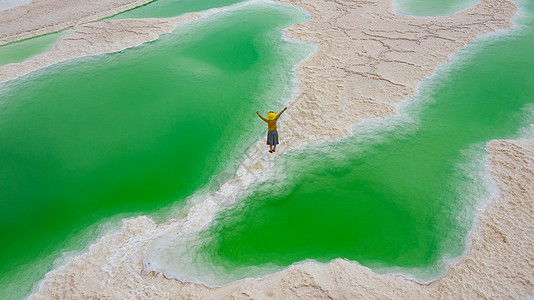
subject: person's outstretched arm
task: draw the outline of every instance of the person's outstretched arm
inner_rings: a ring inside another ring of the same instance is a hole
[[[286,107],[278,114],[277,115],[274,120],[276,121],[282,114],[283,112],[287,110],[287,107]]]
[[[268,122],[268,120],[259,114],[258,110],[257,112],[256,112],[259,117],[266,122]]]

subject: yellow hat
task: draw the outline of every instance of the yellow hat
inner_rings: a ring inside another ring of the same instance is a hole
[[[269,111],[267,114],[268,119],[270,120],[274,120],[276,116],[276,113],[273,111]]]

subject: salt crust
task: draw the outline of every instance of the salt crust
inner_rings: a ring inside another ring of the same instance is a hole
[[[262,141],[253,146],[235,177],[223,185],[218,192],[199,201],[183,220],[157,224],[146,217],[125,220],[121,230],[104,236],[81,255],[59,268],[48,273],[31,299],[70,298],[228,298],[259,299],[328,298],[332,299],[357,298],[524,298],[534,285],[534,208],[534,141],[498,141],[487,143],[489,155],[487,170],[494,178],[500,192],[478,218],[476,228],[470,234],[472,246],[463,258],[452,266],[444,277],[427,285],[422,285],[398,275],[380,275],[363,266],[340,259],[324,264],[305,263],[291,266],[285,270],[261,279],[245,279],[217,288],[165,279],[163,274],[143,269],[143,250],[155,238],[179,232],[196,232],[208,226],[221,205],[234,203],[237,192],[264,177],[275,163],[265,153]],[[472,8],[446,17],[412,17],[395,15],[389,1],[353,1],[283,0],[309,12],[313,19],[285,30],[285,37],[318,45],[317,52],[296,68],[296,84],[298,90],[283,121],[283,128],[292,128],[285,136],[281,153],[298,147],[307,142],[339,140],[351,134],[351,126],[367,118],[388,117],[397,113],[396,104],[416,94],[418,84],[453,54],[482,34],[513,26],[509,20],[516,10],[515,5],[505,0],[484,0]],[[0,67],[1,82],[15,78],[33,70],[73,57],[117,51],[157,38],[161,34],[171,31],[179,22],[202,15],[191,15],[180,18],[164,19],[122,20],[79,25],[58,43],[50,56],[22,63]],[[13,18],[5,18],[0,13],[0,43],[54,31],[92,20],[102,12],[126,7],[110,1],[88,1],[88,5],[73,5],[76,18],[66,22],[62,12],[56,13],[48,8],[58,8],[62,1],[36,1],[25,7],[37,16],[40,9],[48,13],[36,18],[35,26],[22,25]],[[12,15],[20,17],[20,8],[6,11]],[[128,5],[134,5],[134,1],[122,1]],[[304,113],[308,118],[297,118]]]

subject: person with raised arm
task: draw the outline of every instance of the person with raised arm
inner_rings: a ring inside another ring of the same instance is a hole
[[[277,125],[276,123],[278,119],[282,114],[283,112],[287,110],[286,106],[279,114],[277,114],[273,111],[269,111],[267,114],[267,118],[264,117],[260,115],[258,111],[256,112],[259,117],[268,124],[267,143],[268,146],[269,144],[269,152],[271,153],[275,152],[276,148],[276,147],[279,143],[278,138]]]

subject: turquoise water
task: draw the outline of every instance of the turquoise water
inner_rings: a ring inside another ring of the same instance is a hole
[[[16,63],[21,62],[38,55],[52,50],[57,41],[68,32],[66,31],[62,31],[54,33],[23,40],[14,42],[0,46],[0,66],[11,63]]]
[[[441,68],[440,73],[424,83],[420,94],[403,109],[400,117],[370,122],[355,127],[355,136],[338,143],[317,144],[287,154],[279,160],[273,178],[244,192],[239,204],[221,212],[212,226],[201,234],[200,243],[170,243],[170,247],[153,255],[158,264],[165,264],[170,274],[217,285],[250,276],[261,276],[309,258],[324,263],[336,258],[344,258],[358,262],[379,272],[399,271],[424,282],[442,275],[449,261],[460,256],[465,249],[467,235],[472,226],[477,207],[489,199],[492,187],[484,175],[485,144],[492,139],[517,138],[519,132],[533,123],[532,109],[534,102],[534,56],[531,50],[534,46],[534,20],[530,17],[521,19],[521,28],[512,34],[479,40],[460,52],[453,63]],[[184,257],[184,253],[192,253],[193,268],[175,259]],[[531,17],[534,12],[534,3],[525,3],[525,8]],[[284,135],[284,128],[279,128],[280,135]]]
[[[307,17],[296,9],[269,3],[258,3],[179,26],[175,31],[153,42],[117,53],[79,59],[44,69],[0,86],[0,200],[0,233],[2,237],[0,272],[0,291],[9,299],[21,297],[54,266],[54,261],[65,251],[80,251],[104,231],[99,226],[117,228],[119,218],[153,213],[171,204],[179,208],[187,197],[197,190],[206,188],[214,177],[222,173],[234,173],[238,162],[249,145],[257,140],[263,128],[257,121],[256,110],[265,110],[289,98],[292,91],[292,68],[309,53],[309,47],[281,40],[281,29]]]

